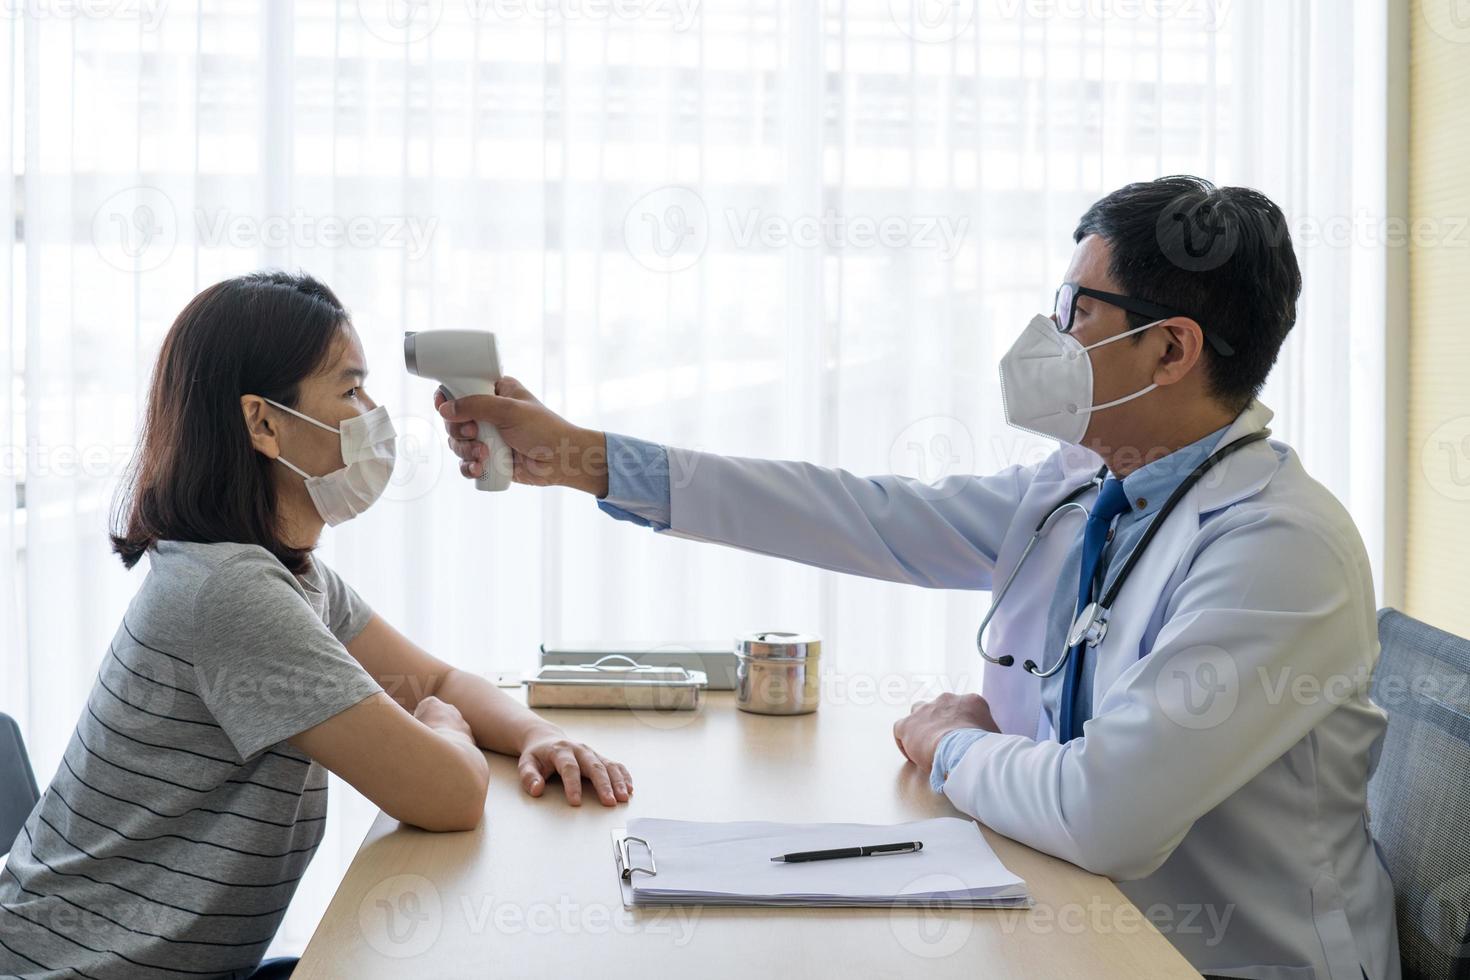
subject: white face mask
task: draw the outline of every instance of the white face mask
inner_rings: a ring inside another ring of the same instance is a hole
[[[335,526],[359,515],[379,499],[389,484],[396,460],[396,433],[386,408],[381,405],[364,414],[346,419],[335,428],[270,399],[263,399],[270,404],[330,432],[339,434],[344,467],[321,476],[311,476],[282,457],[277,457],[280,462],[305,480],[306,488],[318,513],[328,525]]]
[[[1084,437],[1091,413],[1120,405],[1151,392],[1159,386],[1154,384],[1130,395],[1099,405],[1093,405],[1093,374],[1091,360],[1087,352],[1156,326],[1164,321],[1157,321],[1085,347],[1073,336],[1059,331],[1054,321],[1045,315],[1036,315],[1003,359],[1000,367],[1003,401],[1007,422],[1016,427],[1071,444],[1080,444]]]

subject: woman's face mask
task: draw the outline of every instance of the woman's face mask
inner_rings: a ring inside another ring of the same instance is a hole
[[[343,467],[321,476],[312,476],[282,457],[277,457],[280,462],[305,480],[305,486],[319,515],[328,525],[335,526],[361,514],[382,496],[391,479],[396,461],[396,433],[386,408],[380,405],[364,414],[346,418],[336,428],[266,397],[267,403],[321,428],[339,434]]]

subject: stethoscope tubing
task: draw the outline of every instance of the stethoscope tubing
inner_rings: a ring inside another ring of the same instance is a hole
[[[1196,467],[1174,490],[1146,529],[1142,537],[1129,554],[1122,568],[1102,597],[1082,612],[1090,618],[1086,646],[1096,646],[1104,635],[1111,608],[1144,552],[1164,523],[1187,493],[1220,462],[1241,449],[1270,437],[1271,429],[1262,429],[1241,438],[1218,450]],[[1108,469],[1105,465],[1089,481],[1070,492],[1038,524],[1016,564],[995,596],[977,631],[976,640],[977,650],[986,662],[1003,667],[1013,666],[1014,658],[1009,654],[994,658],[985,650],[983,642],[984,633],[1034,548],[1059,515],[1071,509],[1079,510],[1085,515],[1091,512],[1077,500],[1090,490],[1101,487]],[[1034,661],[1028,660],[1022,665],[1027,672],[1044,679],[1053,676],[1067,664],[1077,643],[1068,645],[1056,664],[1043,672]],[[1078,631],[1078,625],[1075,621],[1068,637]]]

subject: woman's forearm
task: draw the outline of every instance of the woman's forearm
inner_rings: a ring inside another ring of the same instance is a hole
[[[560,732],[559,727],[539,716],[481,676],[460,669],[451,669],[441,680],[434,693],[438,698],[455,706],[469,724],[478,745],[487,750],[514,756],[520,753],[534,733]]]

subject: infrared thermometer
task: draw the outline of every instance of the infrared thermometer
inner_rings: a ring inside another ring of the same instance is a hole
[[[413,375],[439,382],[454,400],[474,394],[495,394],[495,384],[502,376],[495,336],[491,332],[468,330],[433,330],[405,333],[404,354],[407,369]],[[483,491],[504,491],[513,480],[513,454],[496,429],[485,421],[478,421],[478,440],[487,447],[487,458],[482,461],[484,475],[476,479],[476,487]]]

